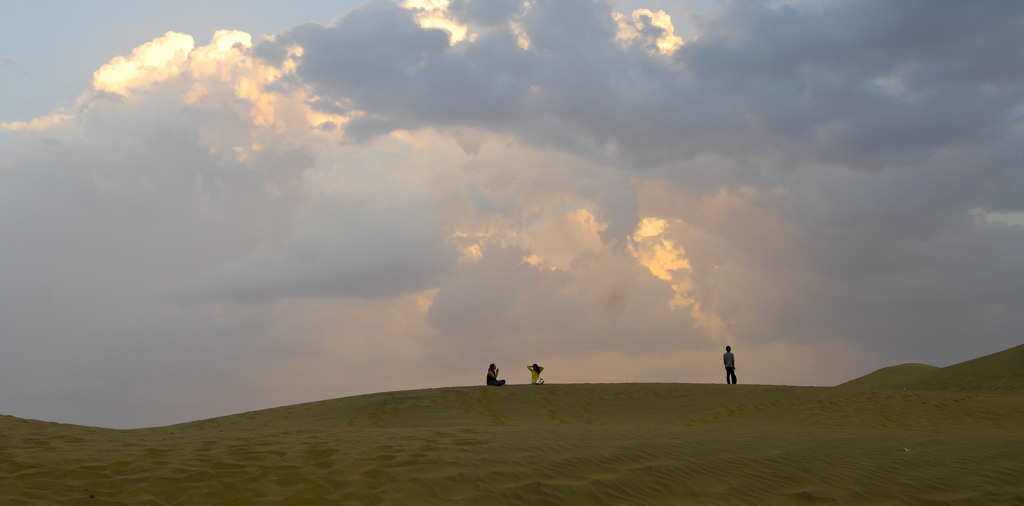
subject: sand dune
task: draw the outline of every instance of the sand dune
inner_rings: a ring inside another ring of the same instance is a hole
[[[1024,504],[1024,356],[1024,346],[993,355],[946,368],[912,365],[888,368],[835,388],[669,384],[600,384],[449,388],[375,394],[285,407],[166,427],[122,431],[0,417],[0,504],[822,504]]]
[[[1024,393],[1024,344],[1011,349],[944,368],[939,368],[918,364],[909,364],[882,369],[866,376],[841,385],[843,387],[890,389],[898,388],[958,392],[993,392]]]

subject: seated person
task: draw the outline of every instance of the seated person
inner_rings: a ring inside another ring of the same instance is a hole
[[[542,372],[544,368],[540,366],[535,363],[531,366],[526,366],[530,371],[532,376],[531,380],[531,384],[539,385],[544,384],[544,380],[540,376],[541,370]]]
[[[496,386],[502,386],[506,384],[505,380],[501,380],[497,379],[497,375],[499,370],[496,365],[492,363],[488,370],[486,382],[487,385]]]

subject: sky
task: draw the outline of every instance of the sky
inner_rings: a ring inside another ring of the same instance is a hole
[[[724,382],[723,348],[734,348],[739,383],[832,386],[890,365],[919,362],[943,367],[1021,344],[1024,325],[1024,77],[1024,4],[1017,2],[764,1],[444,0],[174,3],[106,1],[92,2],[5,2],[0,23],[0,328],[0,414],[117,429],[164,425],[292,404],[384,391],[481,384],[491,362],[511,384],[529,382],[526,364],[540,363],[547,383]]]

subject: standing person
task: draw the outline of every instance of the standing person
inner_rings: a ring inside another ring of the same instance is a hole
[[[493,362],[489,367],[487,375],[486,384],[492,386],[502,386],[506,384],[505,380],[499,380],[497,377],[499,370]]]
[[[531,379],[531,384],[539,385],[544,384],[544,380],[540,376],[541,370],[542,372],[544,368],[535,363],[531,366],[529,365],[526,367],[530,370],[532,378]]]
[[[726,371],[727,384],[736,384],[737,382],[735,372],[735,358],[731,350],[731,346],[726,346],[726,352],[723,356],[724,363]]]

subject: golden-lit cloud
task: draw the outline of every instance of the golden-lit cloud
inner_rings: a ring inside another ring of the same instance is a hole
[[[725,337],[727,330],[724,320],[712,310],[701,299],[693,278],[693,268],[684,248],[673,239],[664,236],[672,227],[685,225],[680,219],[671,221],[654,217],[645,217],[640,220],[627,247],[639,264],[645,267],[657,278],[670,283],[675,296],[667,303],[671,309],[687,308],[697,327],[707,330],[709,335],[716,338]]]
[[[643,217],[637,227],[632,237],[635,242],[640,242],[649,237],[655,237],[661,234],[668,227],[668,222],[663,219],[652,217]]]
[[[519,17],[514,18],[509,21],[509,29],[515,36],[519,47],[524,50],[528,50],[530,48],[531,42],[528,34],[520,22],[522,16],[527,14],[533,8],[534,2],[533,0],[527,0],[522,3],[520,8],[521,12]]]
[[[93,78],[93,87],[98,91],[122,95],[128,94],[132,89],[142,87],[178,75],[186,65],[189,54],[194,47],[194,39],[189,35],[173,32],[168,32],[164,35],[135,49],[129,57],[118,56],[95,72]]]
[[[214,79],[225,82],[231,80],[236,72],[237,67],[252,65],[246,59],[252,46],[252,36],[245,32],[233,30],[218,30],[213,36],[210,44],[195,49],[188,55],[190,72],[197,77],[205,79]]]
[[[289,92],[270,88],[281,78],[294,73],[297,59],[301,57],[301,47],[289,47],[287,56],[279,66],[270,65],[252,55],[252,40],[248,33],[221,29],[215,33],[210,44],[197,48],[189,54],[188,69],[194,82],[187,99],[191,105],[206,97],[212,99],[226,92],[248,104],[247,111],[254,126],[264,129],[273,129],[280,133],[299,125],[316,127],[328,123],[339,126],[348,121],[346,117],[312,109],[307,103],[313,98],[304,90],[293,90]]]
[[[58,113],[32,119],[30,122],[8,122],[0,123],[0,130],[4,130],[12,132],[45,131],[73,121],[75,118],[75,114],[62,113]]]
[[[629,246],[630,250],[640,264],[649,269],[651,273],[660,279],[670,282],[674,276],[674,271],[691,269],[689,262],[685,257],[685,252],[682,247],[678,247],[674,240],[658,237],[668,228],[668,222],[662,219],[645,217],[639,223]]]
[[[286,58],[278,65],[272,65],[252,55],[253,43],[250,33],[234,30],[218,30],[208,45],[195,47],[192,36],[171,32],[140,46],[127,57],[116,57],[94,74],[94,88],[98,91],[126,96],[173,77],[178,77],[188,90],[184,95],[185,102],[195,108],[222,107],[235,108],[250,119],[257,131],[273,131],[277,134],[295,133],[295,128],[312,128],[324,135],[336,132],[350,119],[346,116],[311,107],[310,103],[318,99],[311,91],[304,87],[286,89],[274,86],[282,77],[294,74],[297,60],[301,58],[302,50],[299,46],[288,47]],[[211,145],[212,151],[226,150],[235,153],[237,160],[243,160],[253,143],[229,146],[216,142]],[[8,129],[28,127],[11,124]],[[326,125],[331,128],[318,128]]]
[[[453,45],[467,38],[468,27],[460,22],[448,9],[449,5],[449,0],[404,0],[401,5],[405,8],[416,12],[416,20],[423,29],[442,29],[450,34],[450,44]]]
[[[516,37],[517,43],[520,48],[524,50],[529,50],[531,42],[529,36],[523,27],[517,21],[511,21],[510,27],[513,33]]]
[[[613,13],[613,17],[618,25],[618,31],[617,38],[628,42],[648,37],[646,41],[654,51],[664,55],[670,55],[683,46],[683,39],[675,34],[675,29],[670,15],[661,10],[655,12],[644,8],[634,10],[630,17],[618,12]],[[648,27],[652,27],[660,32],[657,37],[649,37],[644,32]]]

